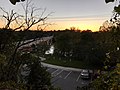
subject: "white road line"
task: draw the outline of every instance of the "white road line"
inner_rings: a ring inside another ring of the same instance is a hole
[[[63,72],[63,70],[60,71],[60,72],[55,75],[56,76]]]
[[[65,79],[70,75],[72,71],[70,71],[66,76],[64,79]]]
[[[52,74],[56,73],[59,69],[55,70],[55,71],[50,74]]]
[[[78,81],[81,75],[80,73],[78,77],[76,80],[76,83]]]

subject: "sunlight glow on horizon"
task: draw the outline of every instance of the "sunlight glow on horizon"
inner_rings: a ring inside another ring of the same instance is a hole
[[[103,23],[107,20],[109,20],[110,17],[99,17],[97,18],[87,18],[75,19],[71,19],[57,20],[59,21],[55,20],[54,22],[54,20],[52,21],[56,24],[54,25],[49,26],[45,29],[50,30],[61,30],[70,29],[71,27],[75,27],[77,29],[82,30],[86,30],[99,31],[100,25],[101,27]]]
[[[38,29],[50,30],[61,30],[70,29],[70,27],[74,27],[79,29],[80,30],[86,30],[99,31],[100,26],[107,20],[109,20],[113,13],[112,12],[115,5],[116,4],[112,3],[106,4],[104,1],[100,0],[92,0],[94,1],[86,0],[69,0],[69,4],[68,5],[68,0],[34,0],[33,1],[31,0],[33,4],[35,7],[40,8],[41,8],[40,13],[37,13],[37,15],[40,15],[43,10],[42,9],[46,9],[45,13],[44,13],[43,17],[51,12],[55,12],[47,18],[49,19],[45,22],[53,25],[49,25],[44,29],[44,27]],[[19,15],[24,14],[24,11],[21,4],[25,5],[27,3],[25,2],[17,3],[16,5],[12,5],[11,3],[6,0],[0,0],[0,6],[4,8],[6,10],[4,11],[10,12],[10,10],[14,9],[16,13],[17,11]],[[5,21],[1,21],[3,22],[0,22],[0,28],[3,28],[6,22]],[[31,28],[31,30],[37,30],[37,25]],[[16,27],[17,25],[14,24],[10,26],[12,27]],[[1,14],[2,16],[2,12],[0,10]],[[36,13],[35,14],[36,16]]]
[[[75,23],[77,24],[70,24],[66,25],[61,23],[62,24],[57,25],[49,26],[45,29],[48,30],[60,30],[71,29],[69,28],[74,27],[79,30],[86,30],[99,31],[99,29],[101,25],[101,24],[96,23],[92,24],[84,24],[86,23],[80,24]]]
[[[50,25],[49,25],[44,29],[45,26],[41,28],[39,28],[39,30],[42,29],[45,31],[48,31],[53,30],[51,31],[56,30],[60,30],[71,29],[69,28],[74,27],[79,30],[90,30],[94,32],[95,31],[99,31],[100,26],[102,26],[102,25],[105,21],[109,19],[109,17],[106,17],[102,16],[104,17],[94,18],[88,18],[90,17],[86,18],[68,18],[70,19],[66,18],[65,18],[61,20],[51,19],[53,20],[49,19],[45,22],[52,24]],[[3,28],[5,25],[5,21],[2,21],[1,19],[0,24],[0,28]],[[37,26],[39,25],[35,25],[30,29],[33,30],[37,30]],[[15,24],[14,26],[10,25],[12,26],[10,27],[15,27]]]

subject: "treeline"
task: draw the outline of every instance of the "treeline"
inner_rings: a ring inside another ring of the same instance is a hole
[[[18,51],[19,46],[22,46],[21,42],[23,42],[26,40],[39,38],[47,36],[54,36],[53,40],[53,44],[55,47],[54,57],[64,58],[67,60],[77,60],[82,61],[86,63],[86,65],[90,65],[94,68],[97,68],[109,70],[118,63],[120,62],[120,49],[119,51],[120,43],[120,28],[119,26],[117,27],[112,27],[108,30],[104,31],[93,32],[89,30],[81,31],[72,30],[54,31],[33,31],[29,30],[21,31],[16,31],[9,29],[1,29],[0,32],[0,81],[0,88],[5,87],[7,88],[6,84],[12,88],[13,84],[16,85],[15,88],[24,88],[28,88],[24,90],[31,90],[35,88],[42,88],[44,89],[45,87],[53,89],[51,85],[50,80],[51,77],[40,64],[39,59],[37,55],[38,54],[37,52],[27,53],[23,53]],[[30,74],[24,79],[28,82],[26,83],[23,82],[23,77],[21,77],[21,66],[24,66],[25,64],[29,65],[28,67],[30,70]],[[40,81],[44,83],[39,87],[39,85],[41,85],[39,81],[39,77],[41,77]],[[36,81],[32,83],[31,79],[32,80],[35,77]],[[36,73],[32,73],[32,72],[36,72],[36,70],[41,72]],[[48,81],[46,83],[46,77]],[[32,89],[28,89],[31,87]],[[24,87],[21,86],[23,85]]]
[[[85,63],[94,67],[100,68],[101,67],[105,64],[106,58],[106,54],[108,54],[114,59],[109,62],[109,63],[114,64],[117,62],[119,62],[119,56],[118,58],[119,49],[117,52],[117,48],[118,50],[120,45],[120,40],[119,33],[120,35],[119,28],[120,27],[111,27],[110,29],[105,31],[101,31],[93,32],[90,30],[79,31],[75,30],[51,31],[33,31],[29,30],[23,31],[18,31],[2,29],[0,31],[0,50],[4,51],[6,43],[10,43],[14,42],[27,40],[39,38],[49,36],[54,36],[53,41],[53,45],[54,43],[55,49],[54,56],[56,56],[60,58],[65,58],[69,60],[77,60],[85,62],[87,62]],[[108,63],[107,61],[106,63]]]
[[[86,66],[88,65],[92,67],[93,71],[97,69],[98,70],[96,78],[92,78],[95,79],[87,86],[77,88],[77,90],[103,90],[101,89],[107,90],[111,89],[118,90],[120,86],[120,79],[119,81],[120,75],[120,27],[119,25],[117,26],[113,26],[97,32],[93,32],[89,30],[84,31],[80,31],[72,30],[73,31],[67,30],[63,31],[55,32],[54,37],[55,41],[54,46],[55,44],[55,51],[54,55],[59,58],[63,57],[69,60],[79,60],[85,62]],[[104,73],[101,71],[105,71]],[[60,60],[62,60],[61,58]]]
[[[55,51],[54,55],[60,58],[64,57],[65,58],[69,60],[78,60],[82,61],[86,63],[86,65],[90,65],[95,68],[100,68],[104,66],[106,64],[110,64],[112,66],[116,65],[116,62],[119,62],[119,50],[117,52],[117,48],[118,50],[120,45],[120,39],[119,35],[120,35],[119,27],[111,27],[111,29],[110,30],[102,31],[93,32],[90,30],[78,31],[74,30],[70,30],[58,31],[54,32],[54,37],[55,41],[54,45],[55,47]],[[106,54],[109,54],[111,58],[111,60],[107,62],[106,60],[107,56]]]
[[[22,39],[23,38],[27,40],[32,39],[39,38],[47,36],[51,36],[51,33],[49,32],[44,31],[40,30],[29,30],[19,31],[15,31],[11,29],[7,29],[1,28],[0,31],[1,40],[3,38],[1,37],[5,35],[4,39],[6,36],[6,38],[11,37],[16,37],[13,39],[17,38],[21,38]]]

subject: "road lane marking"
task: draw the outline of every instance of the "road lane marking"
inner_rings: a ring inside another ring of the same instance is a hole
[[[52,74],[56,73],[59,69],[55,70],[55,71],[50,74]]]
[[[62,69],[60,72],[53,76],[55,76],[55,77],[64,71]]]
[[[72,71],[70,71],[66,76],[64,79],[65,79],[70,75]]]
[[[80,73],[78,77],[76,80],[76,83],[78,81],[81,75]]]
[[[53,81],[50,83],[53,85],[60,79],[58,78]]]

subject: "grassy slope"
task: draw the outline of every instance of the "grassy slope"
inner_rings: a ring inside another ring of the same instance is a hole
[[[50,64],[62,66],[67,67],[80,68],[90,68],[90,66],[86,65],[84,62],[76,60],[70,60],[72,61],[68,60],[67,60],[63,58],[61,59],[51,57],[47,58],[49,57],[46,58],[48,59],[43,62],[48,63]]]

